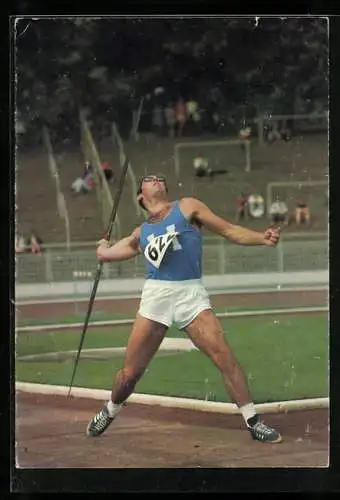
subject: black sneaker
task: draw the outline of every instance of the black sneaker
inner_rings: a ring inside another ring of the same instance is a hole
[[[86,432],[87,436],[95,437],[101,435],[109,426],[114,419],[115,418],[110,416],[106,405],[93,417],[93,418],[89,423],[87,427]]]
[[[259,441],[273,444],[281,442],[282,438],[280,434],[274,429],[259,421],[254,426],[248,427],[249,430],[253,439]]]

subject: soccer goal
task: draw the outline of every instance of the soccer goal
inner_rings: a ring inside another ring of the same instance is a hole
[[[320,113],[301,114],[291,115],[271,115],[270,113],[266,113],[257,117],[254,121],[257,125],[258,140],[260,144],[264,144],[264,133],[265,129],[279,132],[289,131],[294,136],[302,134],[316,133],[320,134],[327,133],[329,124],[329,116],[328,112],[324,112]]]
[[[179,181],[181,169],[187,170],[193,168],[194,159],[201,156],[207,160],[209,168],[214,170],[233,169],[237,170],[242,169],[249,173],[251,169],[251,162],[250,147],[251,141],[245,140],[206,141],[185,142],[175,144],[174,151],[175,178]]]
[[[290,213],[293,213],[298,199],[302,199],[307,203],[310,208],[312,217],[313,217],[318,219],[323,229],[327,230],[328,222],[328,181],[283,181],[281,182],[272,182],[267,184],[266,192],[267,204],[266,206],[268,218],[271,203],[277,199],[286,203]]]

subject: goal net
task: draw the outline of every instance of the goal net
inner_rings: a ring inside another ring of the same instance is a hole
[[[182,170],[194,169],[194,160],[197,158],[204,158],[209,169],[216,170],[239,171],[240,169],[249,172],[251,168],[250,147],[250,140],[230,140],[228,141],[201,141],[177,143],[174,148],[174,154],[175,174],[178,181]]]

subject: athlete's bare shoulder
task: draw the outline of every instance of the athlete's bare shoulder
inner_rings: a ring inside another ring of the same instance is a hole
[[[179,200],[179,204],[181,211],[185,217],[187,219],[193,224],[199,228],[203,225],[195,218],[195,216],[197,209],[197,204],[198,204],[202,203],[197,198],[193,197],[184,197]]]
[[[179,205],[183,214],[184,214],[186,218],[190,219],[194,214],[195,213],[197,204],[199,201],[197,198],[193,197],[184,197],[179,200]]]

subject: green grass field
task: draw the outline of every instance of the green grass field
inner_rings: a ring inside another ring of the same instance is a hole
[[[234,350],[246,373],[255,402],[263,402],[328,396],[328,318],[325,313],[311,316],[297,316],[289,315],[270,317],[234,318],[222,321],[226,338]],[[205,355],[196,351],[191,351],[164,356],[157,354],[150,364],[147,371],[136,387],[135,392],[168,395],[218,401],[230,401],[224,387],[220,373]],[[44,333],[21,333],[16,336],[16,357],[32,354],[72,350],[77,350],[80,338],[80,332],[48,332]],[[71,360],[59,362],[31,362],[16,360],[16,380],[29,382],[68,385],[70,381],[73,365]],[[123,358],[115,356],[109,359],[95,361],[80,359],[74,386],[110,389],[114,371],[122,365]],[[129,327],[116,327],[104,331],[90,328],[85,339],[83,349],[105,347],[125,347],[130,330]],[[172,328],[166,336],[185,338],[184,334]]]

